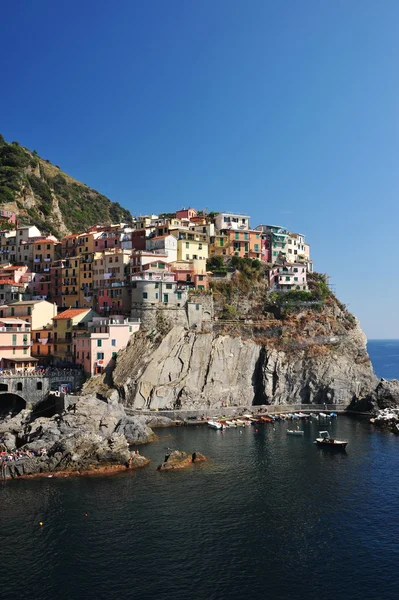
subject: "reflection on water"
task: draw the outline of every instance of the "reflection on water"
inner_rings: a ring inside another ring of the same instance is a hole
[[[141,449],[153,460],[145,470],[110,477],[8,482],[0,486],[1,499],[2,567],[0,571],[0,589],[4,598],[67,599],[172,599],[313,598],[396,598],[398,547],[396,536],[399,524],[397,506],[399,437],[371,430],[367,421],[341,417],[324,426],[333,434],[350,440],[347,453],[326,451],[312,444],[320,425],[303,423],[304,438],[286,436],[287,423],[280,423],[222,432],[203,427],[188,427],[159,431],[160,440]],[[162,460],[166,445],[183,450],[204,452],[210,460],[183,471],[158,473],[155,468]]]

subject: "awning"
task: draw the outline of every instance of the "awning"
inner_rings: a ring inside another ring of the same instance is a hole
[[[9,324],[28,325],[30,325],[30,323],[21,319],[15,318],[0,318],[0,322],[2,323]]]
[[[38,362],[38,359],[34,357],[26,357],[6,356],[2,356],[1,359],[18,363]]]

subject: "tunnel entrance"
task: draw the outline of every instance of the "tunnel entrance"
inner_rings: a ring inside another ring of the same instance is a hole
[[[5,415],[10,413],[15,414],[19,413],[22,410],[26,408],[26,402],[21,396],[11,393],[0,393],[0,415]]]

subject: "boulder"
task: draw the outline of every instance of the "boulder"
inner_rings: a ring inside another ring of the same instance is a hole
[[[182,469],[186,468],[192,465],[200,462],[204,462],[206,458],[202,453],[196,452],[192,453],[192,454],[179,451],[175,451],[171,452],[168,459],[158,466],[157,469],[159,471],[166,471]]]

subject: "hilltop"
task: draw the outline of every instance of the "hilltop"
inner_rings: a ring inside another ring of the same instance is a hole
[[[43,231],[47,231],[58,236],[81,231],[101,222],[130,222],[132,218],[130,212],[100,193],[66,174],[59,167],[38,156],[37,152],[23,147],[17,142],[7,143],[0,133],[0,208],[16,212],[22,223],[33,224]]]

